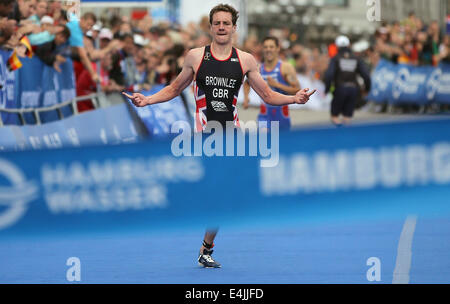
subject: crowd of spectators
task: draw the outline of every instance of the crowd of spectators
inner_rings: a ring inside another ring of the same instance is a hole
[[[402,21],[390,23],[383,23],[381,27],[377,30],[374,39],[374,50],[380,57],[391,61],[395,63],[408,64],[416,66],[429,65],[437,66],[441,62],[450,63],[450,36],[442,34],[438,21],[433,21],[428,24],[424,23],[415,13],[411,12],[408,18]]]
[[[137,18],[115,14],[104,14],[97,16],[92,13],[84,13],[79,20],[69,13],[70,9],[64,6],[61,1],[25,0],[0,0],[0,47],[12,49],[17,46],[21,37],[27,35],[35,53],[43,62],[59,71],[59,65],[69,57],[74,61],[77,96],[86,95],[99,91],[110,92],[149,90],[156,84],[166,85],[172,81],[180,71],[184,57],[189,49],[206,45],[212,41],[209,32],[209,20],[206,16],[197,23],[191,23],[184,27],[166,22],[155,23],[150,15],[142,14]],[[357,51],[373,69],[376,65],[378,58],[383,58],[399,63],[406,63],[416,65],[436,65],[440,62],[450,62],[450,41],[449,36],[442,35],[437,21],[426,25],[413,13],[405,20],[390,24],[384,23],[372,38],[372,43]],[[323,79],[331,55],[329,46],[298,43],[297,35],[285,29],[266,33],[280,38],[282,48],[281,57],[293,64],[299,75],[312,81]],[[236,46],[253,54],[257,59],[261,59],[262,49],[260,39],[254,36],[248,36],[240,46],[236,36]],[[80,104],[80,111],[92,109],[92,103]]]

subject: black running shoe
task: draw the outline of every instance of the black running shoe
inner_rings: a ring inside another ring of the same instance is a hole
[[[198,262],[199,266],[201,266],[205,268],[221,268],[221,264],[220,264],[214,260],[211,256],[213,252],[213,250],[204,249],[202,254],[200,254],[198,258]]]

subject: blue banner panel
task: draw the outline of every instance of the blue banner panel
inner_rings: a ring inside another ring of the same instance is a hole
[[[427,99],[442,104],[450,104],[450,64],[441,64],[438,68],[433,70],[428,79],[426,91],[427,91]]]
[[[372,87],[370,92],[368,96],[369,100],[373,101],[377,103],[383,103],[388,102],[389,94],[392,90],[392,85],[396,77],[395,65],[392,63],[381,58],[379,62],[371,77],[372,81]]]
[[[388,99],[391,104],[410,104],[423,105],[428,104],[426,84],[429,77],[435,68],[433,67],[416,67],[405,65],[396,65],[397,74],[392,87],[392,91]]]
[[[60,64],[61,73],[57,72],[53,67],[46,66],[39,58],[34,57],[32,58],[21,58],[23,65],[20,69],[16,71],[16,83],[15,87],[16,93],[16,97],[15,108],[33,108],[48,107],[76,98],[75,81],[72,62],[68,57],[65,63]],[[56,111],[41,113],[41,122],[49,122],[58,120],[58,116]],[[33,124],[36,122],[31,115],[26,117],[27,124]],[[69,114],[66,110],[65,114]]]
[[[16,71],[16,86],[17,108],[37,108],[41,106],[41,97],[43,89],[43,83],[42,78],[44,67],[44,63],[40,60],[36,58],[20,58],[23,65],[21,68]],[[53,81],[53,77],[45,81],[51,82]]]
[[[8,71],[7,63],[13,51],[0,50],[0,108],[17,108],[17,104],[15,96],[16,73]],[[19,124],[20,121],[17,115],[8,113],[0,112],[1,117],[4,124]]]
[[[405,104],[425,105],[431,103],[450,104],[450,65],[446,64],[442,64],[438,67],[427,66],[419,67],[404,65],[397,65],[382,59],[381,60],[372,75],[373,85],[368,99],[378,103]]]
[[[118,144],[134,142],[140,139],[125,103],[111,107],[87,112],[58,121],[35,126],[30,125],[24,126],[7,126],[0,128],[0,150],[7,151],[51,149],[69,147],[77,147],[91,145]]]
[[[421,217],[450,214],[450,134],[441,131],[450,129],[450,119],[435,119],[428,121],[359,126],[342,129],[315,129],[281,133],[279,140],[272,134],[269,152],[262,136],[258,141],[259,151],[255,156],[207,156],[206,152],[212,141],[208,136],[201,141],[200,153],[176,157],[176,140],[142,142],[128,145],[103,146],[78,149],[46,150],[22,152],[4,152],[0,154],[0,238],[40,235],[65,235],[84,233],[162,229],[179,229],[262,223],[268,227],[287,222],[308,223],[327,220],[402,219],[411,213]]]
[[[0,151],[14,150],[18,150],[16,138],[14,134],[13,129],[9,127],[0,127]]]
[[[179,96],[167,102],[139,108],[134,106],[128,99],[128,101],[146,127],[150,135],[157,137],[163,137],[170,133],[170,129],[174,122],[180,121],[189,122],[190,120],[186,109],[181,98]],[[162,85],[152,87],[151,91],[141,91],[141,93],[146,96],[152,95],[158,92],[165,87]]]

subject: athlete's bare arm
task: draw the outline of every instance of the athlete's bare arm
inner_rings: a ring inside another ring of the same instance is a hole
[[[249,100],[250,89],[250,85],[247,78],[245,78],[245,80],[243,84],[244,99],[243,103],[243,107],[244,109],[248,109],[249,107],[250,98]],[[259,71],[261,67],[259,63],[258,62],[258,67],[257,65],[258,71]]]
[[[273,79],[269,77],[268,82],[269,86],[277,88],[285,92],[289,95],[295,95],[300,89],[300,84],[297,77],[295,69],[292,65],[287,62],[283,62],[281,65],[281,74],[288,84],[289,85],[287,85],[280,83]]]
[[[310,97],[317,91],[315,90],[309,92],[309,89],[307,88],[297,91],[295,95],[291,96],[281,94],[272,90],[260,74],[257,63],[255,59],[251,54],[240,51],[239,54],[242,61],[242,65],[244,70],[244,74],[246,74],[250,85],[261,98],[267,103],[271,105],[280,106],[291,104],[304,104],[308,102]]]
[[[243,84],[244,99],[243,104],[243,108],[248,110],[249,104],[250,99],[249,101],[250,86],[247,79],[246,79]]]
[[[185,58],[182,70],[175,80],[169,85],[157,93],[153,95],[147,97],[140,93],[134,93],[130,95],[124,92],[122,94],[129,98],[133,103],[136,107],[142,107],[153,104],[161,103],[169,101],[179,95],[186,87],[190,85],[194,78],[195,71],[201,61],[203,54],[203,48],[193,49],[194,50],[189,51]]]

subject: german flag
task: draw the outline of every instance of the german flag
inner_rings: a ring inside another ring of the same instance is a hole
[[[22,66],[22,64],[17,55],[16,51],[14,51],[10,58],[9,58],[7,62],[7,66],[9,71],[14,71],[21,68]]]
[[[20,40],[20,43],[24,45],[26,48],[25,54],[28,58],[32,58],[33,56],[33,52],[32,47],[27,36],[23,36]]]
[[[446,23],[446,31],[447,35],[450,35],[450,13],[448,16],[447,14]]]

